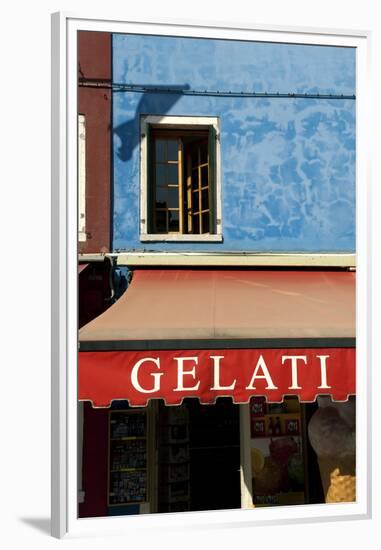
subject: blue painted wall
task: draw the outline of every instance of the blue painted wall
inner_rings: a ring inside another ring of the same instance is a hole
[[[248,251],[353,252],[355,248],[355,101],[350,99],[235,98],[148,93],[113,92],[114,182],[113,250],[157,250]],[[350,95],[355,93],[355,50],[351,48],[273,44],[233,41],[115,34],[113,38],[113,82],[118,83],[160,86],[187,86],[192,90],[246,91],[292,93],[310,93]],[[140,243],[139,235],[139,118],[141,114],[220,116],[222,169],[222,243]]]

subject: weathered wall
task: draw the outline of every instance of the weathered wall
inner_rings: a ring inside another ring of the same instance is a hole
[[[86,241],[78,243],[80,253],[106,252],[110,250],[111,204],[110,206],[111,194],[110,176],[111,172],[111,137],[110,128],[112,95],[110,89],[102,89],[88,88],[80,86],[78,90],[78,112],[86,116],[86,230],[87,236]],[[111,80],[111,33],[80,31],[78,35],[78,78],[102,80]]]
[[[236,98],[149,93],[113,92],[114,184],[113,249],[247,251],[353,252],[355,248],[355,101],[350,99]],[[351,48],[253,43],[233,41],[126,35],[113,35],[113,82],[118,83],[187,87],[192,90],[244,91],[348,95],[355,94],[355,50]],[[220,116],[222,167],[222,243],[140,243],[139,238],[139,118],[141,114]]]
[[[109,414],[108,409],[94,409],[89,402],[84,402],[84,409],[83,455],[82,470],[82,486],[85,493],[85,501],[79,505],[79,517],[99,517],[107,515],[107,490],[108,468],[108,424]]]

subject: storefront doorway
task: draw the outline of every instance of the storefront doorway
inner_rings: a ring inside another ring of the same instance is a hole
[[[215,405],[200,405],[199,401],[194,399],[187,403],[190,414],[190,465],[191,487],[191,510],[208,510],[241,508],[240,475],[240,443],[239,420],[239,406],[233,404],[231,398],[218,398]]]
[[[240,441],[239,406],[234,404],[230,398],[219,398],[214,405],[201,405],[198,399],[186,399],[181,406],[173,407],[160,406],[159,411],[158,438],[158,512],[183,511],[194,511],[241,508],[240,469]]]

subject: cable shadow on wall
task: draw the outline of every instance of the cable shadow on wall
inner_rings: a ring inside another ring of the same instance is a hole
[[[140,116],[145,114],[165,116],[181,98],[184,94],[183,92],[190,89],[188,84],[183,85],[174,85],[156,86],[141,85],[146,90],[152,87],[152,93],[146,91],[142,93],[142,96],[136,108],[135,116],[127,121],[113,128],[113,132],[120,140],[120,146],[116,149],[116,153],[121,161],[126,162],[131,159],[134,150],[140,143]],[[130,93],[122,90],[123,91],[114,91],[114,93]],[[159,93],[162,88],[163,92]]]

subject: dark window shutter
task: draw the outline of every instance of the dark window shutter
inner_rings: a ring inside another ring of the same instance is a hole
[[[211,234],[216,234],[216,144],[217,136],[216,131],[213,125],[210,125],[208,129],[208,152],[209,174],[209,225]]]
[[[155,232],[154,227],[154,206],[155,192],[154,169],[154,146],[151,126],[148,123],[146,126],[146,135],[147,151],[146,158],[147,164],[146,168],[147,180],[147,187],[146,191],[147,203],[147,218],[146,222],[147,232],[151,234]]]

